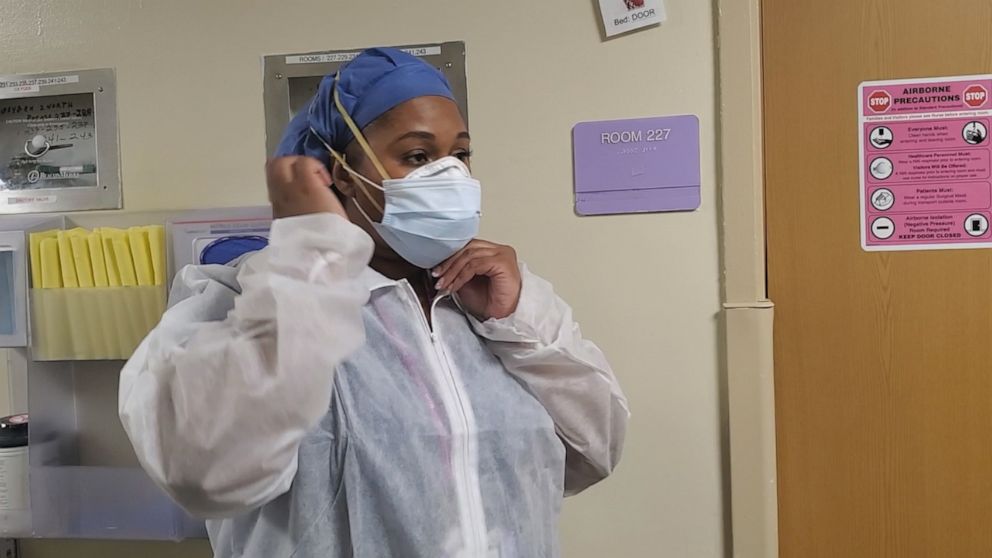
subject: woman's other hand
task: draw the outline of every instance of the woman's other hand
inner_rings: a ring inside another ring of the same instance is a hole
[[[457,294],[463,307],[474,316],[481,320],[506,318],[515,312],[520,298],[522,282],[515,250],[511,247],[480,240],[473,240],[464,248],[433,270],[433,275],[439,278],[436,288]]]

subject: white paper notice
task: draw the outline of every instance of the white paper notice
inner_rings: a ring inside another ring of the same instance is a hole
[[[665,21],[666,15],[663,0],[599,0],[605,31],[608,37],[652,25],[659,24]]]

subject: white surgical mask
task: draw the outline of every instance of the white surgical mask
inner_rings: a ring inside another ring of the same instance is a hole
[[[343,108],[335,85],[334,102],[356,139],[383,179],[381,186],[353,170],[346,162],[343,156],[330,147],[320,134],[311,128],[311,133],[320,140],[344,169],[364,183],[384,193],[385,205],[381,207],[362,185],[362,193],[383,215],[381,223],[371,219],[357,200],[356,206],[382,238],[396,253],[415,266],[425,269],[433,268],[452,256],[477,236],[481,214],[481,184],[472,177],[466,165],[456,157],[448,156],[419,167],[403,178],[391,179],[361,132]]]
[[[465,164],[457,158],[448,156],[418,168],[404,178],[383,180],[382,187],[353,171],[354,176],[384,193],[385,203],[381,224],[372,220],[356,201],[360,211],[388,245],[401,257],[420,268],[429,269],[443,262],[465,246],[478,235],[481,210],[481,184],[472,178]]]

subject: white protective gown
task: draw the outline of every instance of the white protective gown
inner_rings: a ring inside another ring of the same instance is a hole
[[[583,339],[569,309],[546,282],[523,269],[522,295],[515,314],[505,319],[480,322],[464,314],[449,296],[433,302],[431,330],[413,288],[405,281],[390,281],[367,267],[374,246],[362,230],[337,215],[317,214],[274,221],[270,246],[236,267],[188,266],[176,276],[168,310],[159,326],[147,337],[121,373],[119,414],[142,464],[153,480],[191,513],[206,518],[215,556],[269,558],[401,557],[406,558],[534,558],[558,556],[557,526],[563,494],[574,494],[609,475],[620,457],[629,413],[625,399],[604,356],[594,344]]]

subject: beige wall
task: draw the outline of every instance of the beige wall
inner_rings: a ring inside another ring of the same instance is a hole
[[[264,202],[261,167],[264,156],[260,56],[271,53],[464,39],[468,45],[470,110],[476,151],[475,170],[485,187],[485,237],[514,244],[533,269],[550,278],[573,305],[586,333],[607,351],[631,399],[634,415],[624,463],[613,479],[566,504],[563,525],[564,557],[722,557],[724,544],[717,316],[720,308],[715,175],[714,44],[711,3],[701,0],[667,0],[669,21],[661,27],[602,42],[594,1],[571,0],[478,2],[386,0],[375,2],[189,0],[72,2],[12,0],[0,11],[0,74],[98,67],[117,68],[125,199],[129,210],[235,205]],[[683,113],[699,114],[702,126],[703,206],[697,213],[578,219],[572,212],[570,130],[577,121]],[[207,556],[206,546],[125,545],[37,542],[26,545],[28,556]]]

